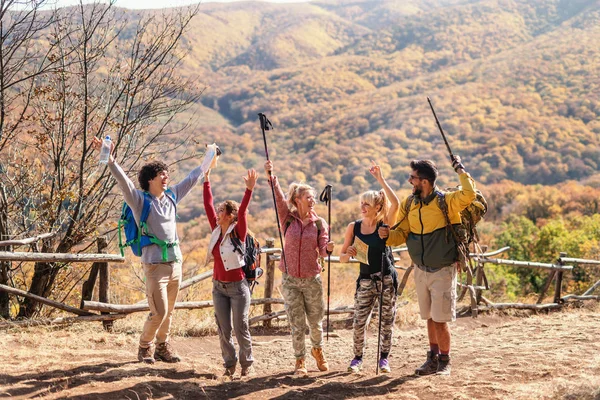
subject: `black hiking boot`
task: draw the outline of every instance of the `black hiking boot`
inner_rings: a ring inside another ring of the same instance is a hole
[[[161,361],[169,363],[176,363],[181,361],[181,359],[174,351],[172,347],[168,342],[164,342],[157,345],[156,350],[154,355],[155,359]]]
[[[434,354],[433,355],[431,351],[427,351],[427,359],[425,363],[420,367],[415,370],[415,375],[420,376],[424,376],[429,375],[436,374],[438,370],[439,359],[438,358],[438,354]]]
[[[440,354],[439,357],[438,365],[436,374],[439,375],[450,375],[451,371],[450,355]]]
[[[138,360],[145,363],[149,364],[153,364],[155,363],[154,352],[154,346],[152,345],[146,348],[140,346],[138,352]]]

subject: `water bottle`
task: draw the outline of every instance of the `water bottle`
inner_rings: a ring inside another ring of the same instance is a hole
[[[107,135],[103,141],[100,153],[100,157],[99,162],[102,164],[107,164],[110,156],[112,142],[110,136]]]
[[[201,169],[204,174],[211,168],[215,166],[214,162],[215,158],[221,155],[221,151],[219,147],[214,143],[210,145],[206,145],[206,151],[203,160],[201,164]]]

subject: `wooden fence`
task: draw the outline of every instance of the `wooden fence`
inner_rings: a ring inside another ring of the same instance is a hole
[[[565,253],[561,253],[556,264],[509,260],[494,257],[510,248],[506,247],[489,253],[484,250],[471,254],[471,268],[466,274],[466,283],[458,282],[459,301],[468,293],[471,301],[468,309],[474,318],[482,311],[511,308],[541,310],[561,308],[567,301],[598,300],[600,296],[590,294],[600,285],[600,280],[591,286],[583,295],[570,294],[565,296],[561,293],[563,274],[573,269],[573,264],[600,265],[600,261],[570,258]],[[107,243],[104,237],[97,238],[98,254],[56,254],[0,252],[0,260],[20,261],[73,262],[93,262],[88,279],[83,284],[80,308],[73,307],[0,284],[0,289],[16,296],[28,297],[43,304],[76,314],[76,317],[68,317],[31,321],[8,321],[0,322],[0,328],[16,326],[29,326],[47,324],[62,324],[78,322],[101,321],[106,330],[111,330],[113,321],[134,312],[142,312],[150,310],[145,300],[133,305],[109,304],[109,262],[125,262],[124,258],[117,255],[106,254]],[[490,288],[484,270],[486,264],[504,265],[527,268],[536,268],[548,270],[550,274],[536,304],[510,303],[494,303],[482,294]],[[266,327],[270,327],[273,319],[285,319],[285,311],[273,312],[272,304],[283,304],[283,299],[273,297],[275,266],[280,257],[281,249],[276,247],[274,239],[268,239],[260,252],[266,255],[264,286],[264,298],[251,300],[251,304],[255,306],[263,305],[262,314],[250,319],[250,325],[261,322]],[[200,309],[214,306],[211,300],[196,302],[176,302],[175,309]],[[204,280],[212,277],[212,269],[181,282],[181,290]],[[407,267],[395,266],[404,272],[399,284],[398,297],[402,293],[414,266]],[[354,312],[353,306],[344,306],[329,310],[330,314],[350,314]],[[554,302],[542,304],[543,298],[554,281]],[[96,281],[99,281],[99,301],[91,301]],[[395,254],[406,251],[405,247],[392,249]],[[339,257],[331,256],[331,263],[339,263]],[[349,263],[359,263],[352,258]]]

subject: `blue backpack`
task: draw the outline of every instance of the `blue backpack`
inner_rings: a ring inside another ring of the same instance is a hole
[[[169,242],[161,240],[149,232],[146,223],[150,212],[151,198],[150,193],[144,192],[144,198],[142,212],[140,218],[139,228],[135,220],[132,210],[127,203],[123,204],[121,216],[118,223],[119,239],[119,246],[122,257],[124,255],[124,248],[131,247],[133,254],[139,257],[142,255],[142,248],[154,244],[158,245],[162,250],[162,259],[165,263],[168,259],[168,248],[178,245],[178,241],[173,242]],[[171,198],[176,208],[176,197],[173,191],[169,188],[164,192],[170,200]],[[122,240],[122,229],[125,233],[125,244]]]

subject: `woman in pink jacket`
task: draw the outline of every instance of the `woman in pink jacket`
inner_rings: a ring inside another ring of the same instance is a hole
[[[324,314],[323,287],[320,275],[322,268],[318,261],[319,256],[325,257],[333,251],[334,243],[329,240],[327,223],[314,212],[316,191],[311,186],[300,183],[292,183],[289,187],[286,199],[276,176],[272,176],[273,166],[272,161],[267,161],[264,167],[274,189],[284,242],[284,254],[278,267],[283,272],[283,294],[285,302],[285,308],[291,328],[293,346],[296,359],[295,375],[307,375],[305,359],[306,354],[305,339],[305,331],[308,324],[312,346],[311,354],[316,360],[319,371],[328,371],[328,365],[322,349],[323,339],[322,321]]]

